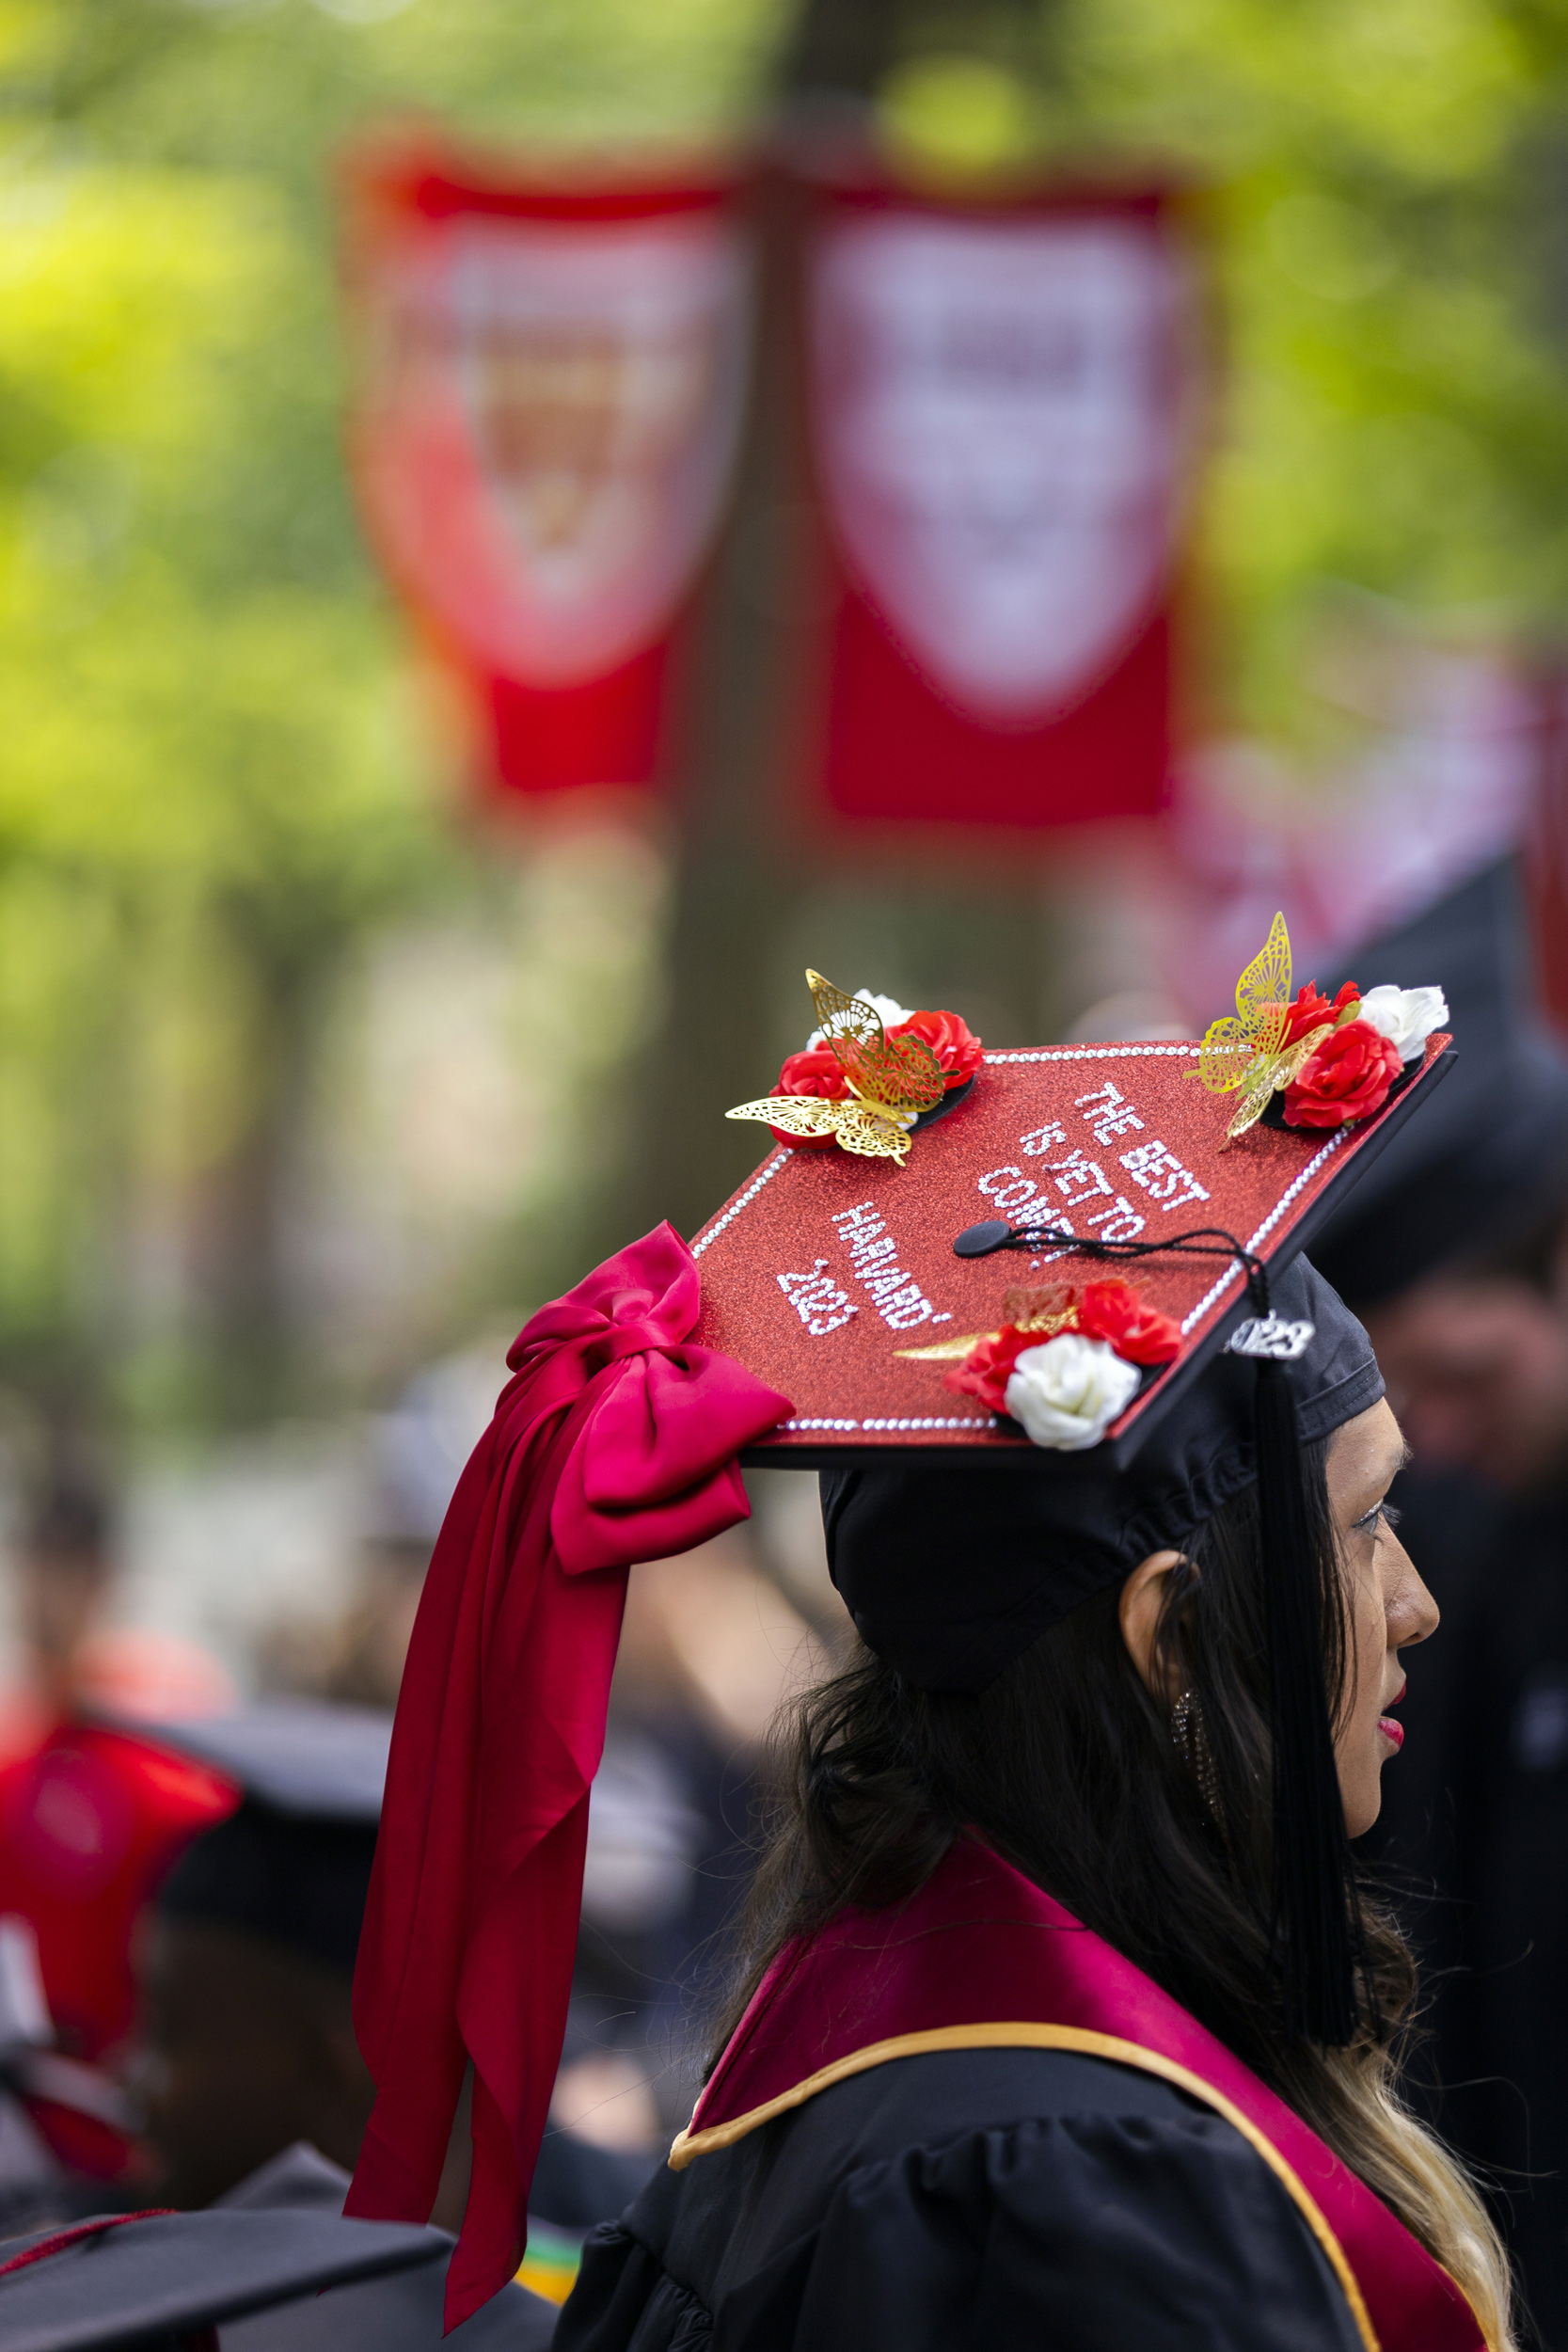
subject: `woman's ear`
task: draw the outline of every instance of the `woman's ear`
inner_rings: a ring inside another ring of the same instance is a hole
[[[1174,1669],[1168,1669],[1163,1680],[1156,1662],[1156,1640],[1174,1569],[1184,1564],[1184,1555],[1169,1549],[1148,1556],[1127,1577],[1120,1594],[1118,1613],[1122,1638],[1140,1676],[1155,1699],[1172,1705],[1180,1692],[1175,1686]]]

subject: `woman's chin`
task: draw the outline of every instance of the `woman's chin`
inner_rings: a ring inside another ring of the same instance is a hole
[[[1377,1759],[1370,1773],[1359,1778],[1354,1789],[1346,1789],[1341,1783],[1347,1835],[1352,1840],[1364,1835],[1375,1825],[1381,1809],[1381,1766],[1390,1752],[1379,1740]]]

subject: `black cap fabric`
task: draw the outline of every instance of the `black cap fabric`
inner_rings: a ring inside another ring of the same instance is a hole
[[[232,1715],[177,1725],[162,1736],[238,1781],[245,1794],[235,1815],[189,1845],[160,1890],[156,1906],[166,1917],[227,1926],[303,1955],[347,1977],[354,1969],[374,1852],[392,1719],[375,1710],[299,1701],[260,1702]]]
[[[156,1910],[168,1918],[228,1927],[293,1951],[341,1974],[353,1975],[375,1850],[374,1828],[286,1816],[247,1799],[228,1820],[190,1843],[166,1880],[157,1896]]]
[[[831,1574],[866,1644],[921,1688],[980,1692],[1043,1632],[1103,1585],[1119,1581],[1154,1550],[1181,1548],[1211,1514],[1256,1476],[1254,1432],[1256,1368],[1250,1358],[1215,1354],[1152,1428],[1131,1464],[1110,1478],[1097,1453],[1035,1454],[1033,1459],[986,1478],[970,1464],[889,1463],[822,1474],[823,1511]],[[1275,1314],[1316,1327],[1306,1354],[1281,1368],[1293,1394],[1301,1440],[1311,1444],[1378,1401],[1385,1388],[1366,1333],[1315,1268],[1299,1257],[1272,1284]],[[1243,1299],[1237,1304],[1236,1325],[1251,1312]]]
[[[1347,977],[1443,988],[1453,1030],[1464,1045],[1451,1076],[1419,1117],[1390,1136],[1386,1149],[1314,1240],[1313,1258],[1347,1299],[1369,1307],[1450,1263],[1483,1254],[1516,1239],[1568,1191],[1568,1062],[1549,1039],[1533,1008],[1527,953],[1528,930],[1517,867],[1512,857],[1490,866],[1392,934],[1352,957],[1325,986]]]
[[[0,2243],[0,2343],[7,2352],[111,2352],[121,2346],[159,2352],[191,2333],[347,2283],[413,2267],[445,2254],[451,2241],[424,2228],[347,2219],[316,2212],[208,2212],[111,2217]]]

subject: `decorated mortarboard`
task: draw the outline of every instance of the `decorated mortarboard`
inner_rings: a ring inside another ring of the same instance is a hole
[[[822,1025],[814,1051],[832,1055],[847,1103],[824,1151],[777,1150],[693,1242],[705,1291],[699,1336],[787,1391],[795,1409],[747,1458],[822,1465],[830,1567],[865,1641],[917,1685],[979,1691],[1053,1623],[1158,1549],[1180,1549],[1228,1495],[1257,1480],[1275,1767],[1274,1851],[1286,2028],[1329,2043],[1350,2039],[1355,2014],[1347,1894],[1350,1873],[1320,1645],[1325,1596],[1304,1478],[1303,1447],[1377,1401],[1383,1385],[1364,1333],[1301,1258],[1314,1232],[1452,1065],[1439,988],[1295,989],[1284,917],[1202,1041],[1061,1046],[987,1055],[952,1014],[885,1015],[808,974]],[[787,1096],[739,1106],[784,1136],[822,1127],[822,1112]],[[997,1462],[1019,1470],[1013,1490],[978,1496],[965,1471]]]
[[[304,2211],[213,2211],[103,2217],[0,2243],[0,2343],[10,2352],[171,2352],[210,2343],[212,2328],[333,2288],[414,2267],[444,2254],[448,2242],[436,2232]]]
[[[740,1462],[824,1468],[830,1564],[869,1642],[911,1680],[977,1690],[1065,1611],[1196,1527],[1248,1479],[1257,1480],[1274,1739],[1275,1911],[1286,2030],[1342,2043],[1355,2015],[1345,1840],[1324,1689],[1323,1552],[1312,1533],[1302,1454],[1382,1394],[1366,1335],[1300,1255],[1327,1209],[1436,1089],[1449,1060],[1436,990],[1294,988],[1282,919],[1204,1040],[988,1052],[955,1012],[915,1012],[809,977],[819,1024],[770,1091],[731,1113],[772,1129],[775,1148],[689,1246],[664,1224],[535,1313],[507,1355],[512,1376],[459,1483],[431,1562],[403,1680],[356,1991],[356,2029],[378,2090],[348,2210],[422,2221],[435,2194],[467,2068],[473,2068],[473,2185],[446,2293],[452,2326],[513,2274],[566,2021],[590,1786],[599,1761],[628,1570],[691,1548],[748,1516]]]
[[[703,1278],[702,1342],[734,1356],[791,1398],[795,1409],[747,1458],[823,1467],[894,1448],[978,1458],[1105,1446],[1123,1462],[1220,1346],[1289,1349],[1291,1334],[1270,1314],[1269,1279],[1289,1264],[1453,1061],[1437,990],[1292,991],[1289,940],[1281,918],[1237,986],[1237,1012],[1215,1023],[1203,1041],[1072,1045],[987,1054],[955,1015],[920,1013],[885,1023],[869,997],[848,998],[809,975],[826,1041],[785,1062],[782,1078],[840,1088],[838,1098],[784,1094],[741,1106],[732,1117],[767,1119],[782,1142],[691,1243]]]
[[[189,1844],[158,1891],[157,1909],[170,1918],[222,1926],[291,1950],[341,1973],[352,1969],[358,1943],[383,1798],[392,1720],[377,1709],[281,1698],[167,1727],[159,1736],[234,1780],[242,1795],[234,1814]]]

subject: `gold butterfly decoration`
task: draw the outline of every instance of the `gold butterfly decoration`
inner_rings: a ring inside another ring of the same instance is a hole
[[[1061,1284],[1047,1288],[1008,1291],[1003,1300],[1003,1327],[1027,1333],[1042,1342],[1077,1327],[1077,1307],[1071,1291]],[[1000,1339],[1001,1329],[955,1337],[928,1346],[894,1350],[896,1357],[922,1361],[963,1360],[978,1345]]]
[[[1291,1006],[1291,952],[1284,914],[1275,913],[1264,948],[1244,967],[1236,987],[1237,1014],[1215,1020],[1204,1035],[1199,1067],[1194,1073],[1212,1092],[1227,1093],[1242,1090],[1242,1099],[1227,1125],[1226,1142],[1234,1140],[1257,1123],[1273,1093],[1287,1087],[1333,1023],[1322,1024],[1288,1049],[1285,1045]]]
[[[788,1135],[817,1138],[831,1135],[842,1149],[864,1156],[906,1160],[915,1119],[942,1101],[946,1083],[936,1055],[920,1038],[887,1039],[877,1010],[864,1000],[846,994],[811,969],[805,973],[825,1042],[843,1069],[849,1089],[848,1097],[837,1100],[808,1096],[776,1095],[741,1104],[726,1112],[729,1119],[760,1120]]]

